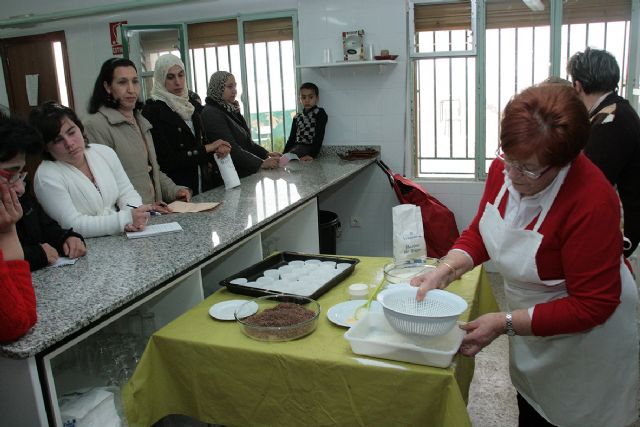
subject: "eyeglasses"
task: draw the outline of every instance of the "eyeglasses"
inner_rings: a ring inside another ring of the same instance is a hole
[[[4,169],[0,169],[0,177],[1,181],[9,185],[13,185],[19,181],[24,181],[28,173],[28,172],[24,171],[20,172],[14,172]]]
[[[517,162],[508,160],[504,158],[504,154],[500,152],[500,147],[496,151],[496,157],[503,162],[507,171],[514,169],[519,173],[523,175],[532,180],[536,180],[543,176],[547,171],[551,169],[551,166],[545,167],[537,171],[532,171],[527,169],[523,166]]]

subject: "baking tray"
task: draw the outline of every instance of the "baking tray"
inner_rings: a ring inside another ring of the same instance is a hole
[[[365,313],[359,321],[343,335],[350,343],[352,351],[357,354],[386,359],[444,368],[448,367],[459,348],[465,332],[456,326],[443,335],[430,337],[419,337],[403,335],[395,331],[387,321],[383,313],[369,311]]]
[[[316,299],[334,287],[353,273],[355,265],[360,262],[358,258],[323,255],[292,252],[281,252],[270,256],[259,262],[233,275],[226,278],[220,282],[220,286],[225,286],[230,292],[243,295],[254,296],[260,296],[278,294],[288,294],[304,296],[312,299]],[[298,260],[304,261],[314,259],[322,261],[334,261],[337,263],[347,263],[352,265],[342,271],[337,275],[320,285],[320,287],[310,295],[306,295],[298,294],[294,291],[281,292],[276,290],[261,288],[257,284],[250,286],[242,285],[231,283],[231,281],[237,278],[246,278],[249,282],[253,282],[258,278],[262,276],[264,271],[270,269],[275,269],[287,264],[291,261]]]

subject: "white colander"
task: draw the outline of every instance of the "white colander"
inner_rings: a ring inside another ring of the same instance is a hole
[[[447,291],[439,290],[430,290],[422,301],[416,301],[417,288],[405,284],[394,286],[383,291],[377,296],[377,300],[383,307],[384,313],[389,324],[397,331],[403,334],[433,336],[445,334],[455,325],[458,318],[468,307],[466,301],[457,295]]]

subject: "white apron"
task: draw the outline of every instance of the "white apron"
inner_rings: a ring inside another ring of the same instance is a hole
[[[544,417],[553,424],[565,427],[605,427],[625,426],[637,420],[638,355],[638,341],[636,319],[637,290],[631,274],[621,258],[620,272],[622,280],[621,303],[605,323],[582,333],[557,335],[549,337],[515,336],[510,338],[510,373],[512,382],[520,394]],[[543,237],[538,231],[554,201],[564,180],[557,179],[552,183],[551,194],[542,205],[542,210],[533,230],[515,229],[505,223],[497,209],[507,189],[505,183],[492,206],[488,202],[479,224],[480,232],[489,255],[497,270],[503,275],[507,302],[510,310],[525,309],[541,303],[564,297],[567,293],[564,280],[540,280],[535,258]]]

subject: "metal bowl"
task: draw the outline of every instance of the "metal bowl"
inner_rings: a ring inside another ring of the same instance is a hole
[[[237,308],[234,315],[243,333],[249,337],[260,341],[277,342],[294,340],[310,334],[316,329],[321,309],[317,301],[303,296],[284,294],[278,294],[259,297],[248,301]],[[297,317],[302,319],[291,323]],[[255,308],[256,303],[258,307],[257,312]],[[305,312],[300,309],[305,309]]]

